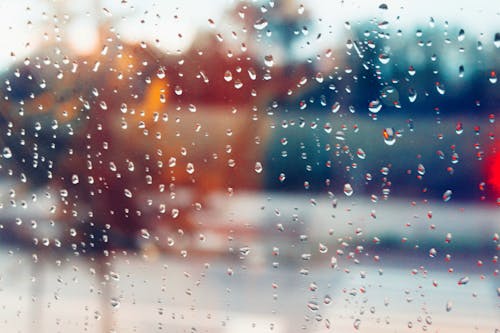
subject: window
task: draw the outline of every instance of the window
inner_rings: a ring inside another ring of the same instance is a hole
[[[0,55],[0,330],[18,332],[499,332],[500,287],[498,258],[500,247],[500,168],[498,114],[500,103],[497,74],[500,69],[498,9],[491,0],[443,2],[419,1],[262,1],[258,0],[210,1],[5,1],[0,1],[3,49]]]

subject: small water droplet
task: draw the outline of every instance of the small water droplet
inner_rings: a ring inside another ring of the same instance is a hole
[[[150,238],[150,234],[148,230],[146,229],[141,229],[141,237],[145,239],[149,239]]]
[[[495,71],[491,71],[489,77],[489,82],[493,84],[497,83],[498,80],[497,75]]]
[[[425,169],[424,165],[422,164],[418,164],[417,169],[417,173],[422,176],[424,175],[426,170]]]
[[[452,310],[453,305],[452,301],[448,300],[446,304],[446,311],[449,312]]]
[[[309,301],[307,305],[308,308],[313,312],[315,312],[319,310],[319,306],[317,302],[315,301]]]
[[[250,247],[246,246],[239,248],[240,255],[241,254],[243,256],[248,256],[250,252]]]
[[[117,308],[120,306],[120,301],[116,298],[111,298],[110,303],[112,307],[116,309]]]

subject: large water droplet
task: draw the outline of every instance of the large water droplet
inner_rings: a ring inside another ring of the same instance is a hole
[[[382,106],[381,101],[377,99],[370,102],[368,107],[370,112],[374,113],[378,113],[381,110]]]
[[[390,56],[386,54],[382,53],[383,54],[380,54],[378,58],[379,60],[382,64],[386,64],[389,63],[390,59]]]
[[[260,174],[263,170],[263,166],[262,166],[261,162],[256,162],[255,165],[254,169],[256,173]]]
[[[366,157],[366,154],[364,150],[360,148],[358,148],[356,153],[358,157],[358,158],[363,159],[367,158]]]
[[[131,197],[133,196],[131,191],[128,189],[124,189],[124,195],[129,198],[133,198]]]
[[[268,22],[265,18],[261,18],[255,22],[254,27],[255,29],[260,30],[261,30],[267,27],[268,26]]]
[[[446,91],[444,84],[440,83],[441,82],[436,82],[435,84],[437,92],[442,95],[444,95]]]
[[[266,55],[264,58],[264,62],[267,67],[272,67],[274,64],[274,59],[272,55]]]
[[[193,174],[195,170],[193,163],[187,163],[186,168],[186,172],[189,174]]]
[[[351,196],[353,193],[353,189],[351,185],[352,184],[346,183],[344,186],[343,190],[345,195],[347,196]]]
[[[10,148],[8,147],[4,147],[2,154],[3,157],[7,159],[10,159],[12,156],[12,152]]]
[[[494,44],[496,48],[500,48],[500,32],[496,32],[498,33],[495,33],[494,40]]]
[[[387,145],[392,146],[396,141],[396,137],[394,128],[385,128],[382,133],[383,135],[384,141]]]
[[[444,202],[446,202],[450,200],[452,195],[452,191],[450,190],[446,190],[443,194],[442,198]]]
[[[224,74],[224,79],[226,82],[230,82],[232,79],[233,78],[232,75],[231,71],[227,70],[226,70]]]

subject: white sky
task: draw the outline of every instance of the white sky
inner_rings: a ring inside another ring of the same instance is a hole
[[[124,4],[119,0],[99,0],[77,1],[49,0],[0,0],[0,32],[2,36],[2,46],[0,50],[0,68],[4,68],[14,61],[22,59],[44,41],[44,33],[48,33],[48,39],[53,41],[56,33],[61,34],[63,39],[79,52],[84,52],[96,43],[97,34],[96,25],[97,20],[108,16],[102,8],[108,9],[115,26],[123,39],[153,42],[159,40],[159,46],[166,50],[187,49],[199,28],[209,29],[208,18],[213,19],[216,23],[220,21],[225,9],[239,2],[238,0],[212,0],[208,1],[186,0],[126,0]],[[451,0],[385,0],[381,1],[363,0],[354,1],[328,0],[297,0],[298,4],[302,3],[311,16],[315,25],[311,30],[321,31],[325,38],[315,44],[317,48],[331,47],[332,42],[344,41],[344,21],[350,21],[352,25],[363,20],[374,18],[389,21],[391,25],[414,33],[417,26],[425,28],[431,16],[435,19],[437,25],[441,25],[447,20],[453,26],[463,26],[469,38],[481,39],[485,45],[492,42],[493,34],[500,31],[500,0],[455,1]],[[61,14],[67,14],[67,22],[54,22],[54,4],[61,4],[58,8]],[[377,7],[382,3],[388,4],[389,10],[384,11]],[[58,32],[54,32],[55,23],[62,27]],[[16,53],[16,59],[11,57],[11,52]],[[50,13],[44,19],[43,11]]]

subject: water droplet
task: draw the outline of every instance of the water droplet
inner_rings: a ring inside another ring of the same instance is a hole
[[[496,32],[498,33],[495,33],[494,40],[494,44],[496,48],[500,48],[500,32]]]
[[[330,267],[333,268],[337,268],[338,265],[338,261],[336,257],[332,257],[330,261]]]
[[[489,82],[493,84],[497,83],[498,80],[497,75],[495,71],[491,71],[489,77]]]
[[[449,312],[452,310],[453,304],[449,299],[446,304],[446,311]]]
[[[445,88],[444,84],[440,83],[441,82],[436,82],[435,84],[437,92],[442,95],[444,95],[446,91]]]
[[[7,159],[10,159],[12,156],[12,152],[10,148],[8,147],[4,147],[2,154],[3,157]]]
[[[446,190],[443,194],[442,198],[444,202],[446,202],[450,200],[452,195],[452,191],[450,190]]]
[[[146,229],[141,229],[141,237],[145,239],[149,239],[150,238],[150,234],[148,230]]]
[[[256,162],[255,165],[254,169],[256,173],[260,174],[263,170],[263,166],[262,166],[261,162]]]
[[[460,29],[457,39],[461,42],[462,41],[465,39],[465,33],[464,29]]]
[[[386,54],[382,53],[383,54],[380,54],[378,58],[379,60],[382,64],[386,64],[389,63],[390,59],[390,56]]]
[[[193,174],[195,170],[193,163],[187,163],[186,168],[186,172],[189,174]]]
[[[79,183],[79,179],[78,175],[74,174],[73,173],[72,178],[71,180],[72,184],[77,184]]]
[[[116,281],[119,281],[120,279],[120,275],[118,273],[111,271],[109,274],[112,279]]]
[[[409,66],[408,73],[410,76],[414,76],[416,73],[416,71],[413,66]]]
[[[381,110],[382,106],[382,105],[379,99],[370,102],[368,107],[369,111],[373,113],[377,113]]]
[[[359,148],[358,147],[356,154],[358,157],[359,158],[364,160],[366,158],[366,154],[363,149]]]
[[[129,189],[124,189],[124,195],[129,198],[132,198],[133,194],[132,193]]]
[[[339,102],[336,102],[332,105],[331,109],[332,113],[337,113],[339,111],[341,106]]]
[[[239,248],[240,255],[241,254],[243,256],[248,256],[248,255],[250,252],[250,247],[246,246]]]
[[[163,67],[160,67],[157,71],[157,73],[156,74],[159,79],[161,79],[165,78],[166,75]]]
[[[463,124],[460,122],[459,121],[456,125],[455,130],[458,135],[462,134],[463,132]]]
[[[322,254],[324,254],[328,252],[328,247],[325,245],[321,243],[319,243],[319,252]]]
[[[385,128],[382,133],[383,135],[384,141],[387,145],[392,146],[396,141],[396,137],[394,128]]]
[[[268,26],[268,22],[265,18],[261,18],[255,22],[254,27],[255,29],[260,30],[261,30],[267,27]]]
[[[272,55],[266,55],[264,58],[264,62],[267,67],[272,67],[274,64],[274,59]]]
[[[118,308],[120,305],[120,301],[116,298],[111,298],[110,303],[113,308]]]
[[[256,73],[254,69],[252,68],[248,68],[248,74],[251,80],[255,80],[256,78]]]
[[[233,78],[232,75],[231,71],[227,70],[226,70],[224,74],[224,79],[226,82],[230,82],[232,79]]]
[[[426,170],[425,169],[424,165],[422,164],[418,164],[417,169],[417,173],[422,176],[424,175]]]
[[[458,282],[458,285],[466,285],[469,281],[469,277],[465,276],[465,277],[460,278]]]
[[[309,301],[307,305],[308,308],[313,312],[315,312],[319,310],[319,306],[317,302],[315,301]]]
[[[347,182],[344,186],[343,190],[345,195],[349,197],[350,195],[351,197],[353,193],[353,189],[352,186],[348,183]]]
[[[357,331],[360,327],[361,321],[360,319],[355,319],[355,321],[353,322],[353,326]]]
[[[234,86],[237,89],[241,89],[243,86],[243,82],[242,84],[241,80],[237,79],[236,81],[235,79]]]

